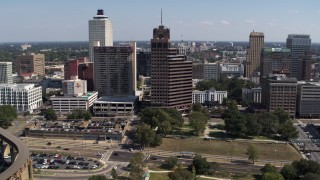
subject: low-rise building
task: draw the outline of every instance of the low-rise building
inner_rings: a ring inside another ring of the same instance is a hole
[[[220,76],[223,77],[243,77],[244,73],[244,67],[242,63],[220,63]]]
[[[58,114],[63,115],[67,114],[73,110],[76,109],[80,109],[89,110],[90,108],[97,99],[98,95],[98,92],[87,92],[87,93],[82,95],[76,96],[60,96],[54,95],[50,97],[52,107]]]
[[[297,101],[297,115],[301,118],[319,118],[320,116],[320,83],[318,82],[299,82],[298,86]]]
[[[227,98],[227,91],[217,91],[213,88],[212,88],[209,90],[204,91],[194,90],[192,93],[192,103],[200,103],[202,104],[208,102],[219,102],[219,104],[222,104],[224,98]]]
[[[24,112],[29,111],[27,112],[33,113],[35,109],[38,109],[41,105],[42,107],[42,89],[41,87],[37,87],[36,88],[34,84],[1,84],[0,87],[0,105],[10,105],[16,108],[18,113],[19,112]]]
[[[133,115],[136,109],[136,105],[138,98],[137,96],[102,96],[95,102],[94,103],[93,108],[93,112],[95,116],[105,117],[108,116],[124,116]]]

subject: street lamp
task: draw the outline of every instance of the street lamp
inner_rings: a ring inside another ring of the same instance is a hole
[[[276,148],[274,151],[274,155],[275,165],[276,163]]]

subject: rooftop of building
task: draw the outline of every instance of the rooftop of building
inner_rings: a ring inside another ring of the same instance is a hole
[[[269,74],[268,78],[269,80],[284,81],[292,81],[297,82],[297,78],[295,77],[288,77],[284,74]]]
[[[12,62],[0,62],[0,66],[2,64],[7,64],[5,65],[9,64],[12,64]]]
[[[264,36],[264,33],[262,32],[256,32],[254,31],[250,33],[250,36]]]
[[[286,48],[273,48],[265,47],[267,48],[263,48],[263,52],[279,52],[286,53],[290,53],[290,49]]]
[[[0,84],[0,88],[5,88],[5,87],[17,90],[26,90],[34,88],[36,86],[33,84]]]
[[[81,98],[86,99],[94,95],[97,95],[98,92],[94,91],[90,92],[88,92],[85,94],[78,96],[70,96],[58,95],[54,95],[49,98],[64,98],[68,99],[77,98]]]
[[[96,103],[105,102],[133,102],[131,103],[135,102],[138,97],[136,96],[129,95],[127,96],[103,96],[99,98],[96,102]]]

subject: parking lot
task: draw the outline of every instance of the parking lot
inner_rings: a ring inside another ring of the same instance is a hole
[[[72,156],[65,156],[57,154],[41,153],[32,153],[30,156],[33,162],[33,167],[37,169],[81,169],[85,170],[92,169],[96,169],[102,166],[102,165],[98,160],[86,158],[80,156],[76,157]]]

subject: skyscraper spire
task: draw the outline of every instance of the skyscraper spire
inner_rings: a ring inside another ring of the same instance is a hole
[[[161,9],[161,26],[162,24],[162,7]]]

